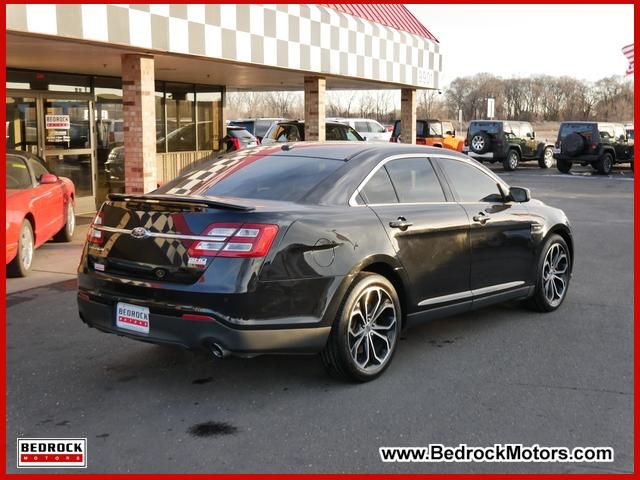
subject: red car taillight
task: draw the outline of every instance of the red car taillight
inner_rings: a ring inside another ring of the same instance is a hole
[[[91,226],[88,231],[87,236],[87,240],[90,244],[97,245],[102,245],[105,240],[104,236],[104,232],[103,232],[92,227],[95,225],[103,225],[103,220],[104,214],[101,212],[99,212],[94,219]]]
[[[469,145],[468,141],[469,140],[465,138],[464,143],[465,146],[468,146]]]
[[[196,241],[189,249],[189,256],[250,257],[263,257],[267,254],[278,231],[278,226],[270,224],[215,223],[209,226],[202,235],[211,236],[211,241],[205,240]]]
[[[232,137],[232,142],[235,150],[239,150],[242,148],[241,143],[239,139],[234,137],[233,139]]]
[[[397,137],[392,137],[394,136],[390,137],[390,142],[397,143]]]
[[[423,137],[419,137],[419,135],[416,139],[416,144],[419,145],[426,145],[426,139]]]

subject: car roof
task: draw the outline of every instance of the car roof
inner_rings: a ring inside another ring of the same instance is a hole
[[[280,121],[276,123],[279,125],[284,125],[288,124],[292,125],[297,124],[304,124],[304,120],[287,120],[283,121]],[[326,124],[342,126],[349,126],[338,121],[328,120],[325,121]]]
[[[345,161],[363,153],[368,155],[385,156],[411,154],[417,154],[437,156],[451,156],[469,163],[475,162],[459,152],[451,150],[445,150],[441,148],[407,144],[390,143],[379,143],[373,144],[365,142],[341,141],[327,143],[310,141],[308,142],[289,142],[276,146],[264,148],[258,147],[256,151],[265,156],[273,155],[284,156],[282,155],[300,156],[341,160]]]

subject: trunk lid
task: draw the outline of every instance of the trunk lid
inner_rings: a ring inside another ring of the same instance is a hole
[[[190,284],[196,282],[217,256],[235,256],[239,257],[256,256],[248,254],[245,247],[253,241],[259,241],[263,232],[257,231],[255,227],[256,216],[251,214],[256,208],[242,200],[195,196],[111,194],[100,210],[89,231],[87,255],[89,268],[101,273],[136,279]],[[237,245],[233,251],[227,250],[229,245]],[[243,228],[246,224],[253,228]],[[247,236],[239,239],[240,234]]]

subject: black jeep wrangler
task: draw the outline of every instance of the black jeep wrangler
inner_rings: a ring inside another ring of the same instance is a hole
[[[537,160],[540,168],[550,168],[553,164],[553,144],[537,140],[532,125],[528,122],[492,120],[479,120],[470,122],[463,151],[473,158],[479,161],[487,160],[493,164],[498,161],[502,162],[505,170],[512,171],[516,169],[521,161]]]
[[[561,123],[554,151],[558,170],[563,173],[568,173],[575,162],[585,166],[589,164],[601,174],[609,174],[612,170],[614,163],[620,163],[629,162],[633,170],[634,155],[633,144],[623,124],[598,122],[583,122],[574,121]]]

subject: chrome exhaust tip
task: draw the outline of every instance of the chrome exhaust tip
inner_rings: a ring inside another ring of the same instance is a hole
[[[213,342],[208,343],[208,347],[213,356],[217,359],[221,359],[229,356],[232,353],[217,343]]]

